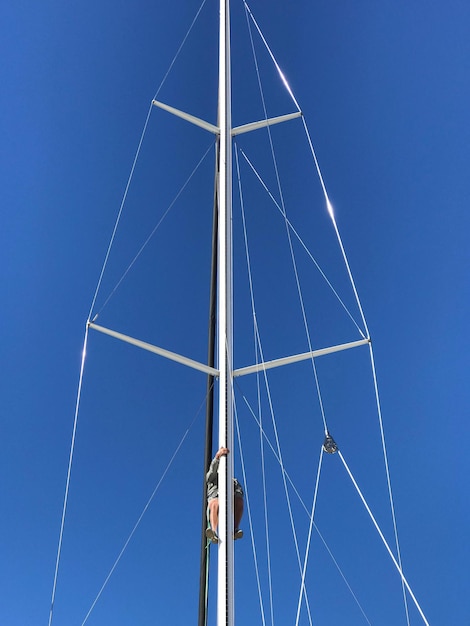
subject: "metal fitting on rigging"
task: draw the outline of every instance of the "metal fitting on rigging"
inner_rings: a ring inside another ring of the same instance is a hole
[[[333,454],[338,451],[338,447],[335,441],[329,433],[327,431],[323,445],[323,449],[326,453]]]

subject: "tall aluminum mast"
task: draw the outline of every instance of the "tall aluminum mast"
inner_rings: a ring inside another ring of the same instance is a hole
[[[231,110],[230,37],[230,17],[229,0],[220,0],[219,41],[219,96],[218,109],[220,133],[219,150],[218,199],[219,204],[218,275],[218,333],[219,401],[219,446],[227,447],[230,451],[230,455],[221,457],[219,468],[219,524],[217,626],[234,626],[233,589],[234,585],[233,546],[233,445],[232,352],[232,231],[231,223],[232,213],[232,143]]]

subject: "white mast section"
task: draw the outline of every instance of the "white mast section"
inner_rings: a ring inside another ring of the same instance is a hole
[[[219,145],[218,204],[218,358],[219,380],[219,447],[227,447],[230,451],[230,455],[221,457],[218,474],[219,500],[218,588],[217,613],[217,626],[234,626],[233,587],[234,583],[233,516],[232,492],[233,488],[233,416],[232,383],[232,187],[232,153],[230,49],[230,15],[229,0],[220,0],[219,39],[219,96],[218,109],[220,133]]]

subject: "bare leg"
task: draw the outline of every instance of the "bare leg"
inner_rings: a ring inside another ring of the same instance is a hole
[[[209,508],[209,517],[210,523],[212,530],[217,531],[218,523],[219,506],[218,497],[213,499],[209,500],[208,504]]]

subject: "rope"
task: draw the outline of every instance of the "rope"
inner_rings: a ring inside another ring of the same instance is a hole
[[[103,592],[123,555],[127,547],[140,524],[144,516],[156,494],[167,474],[177,455],[185,440],[201,411],[207,399],[207,393],[190,424],[183,435],[168,463],[163,473],[152,492],[134,526],[114,562],[106,578],[80,626],[84,626]]]
[[[59,566],[63,539],[63,535],[67,508],[70,482],[77,427],[80,402],[85,361],[88,336],[88,323],[85,332],[80,371],[78,388],[76,400],[73,428],[69,458],[63,506],[58,545],[52,591],[50,611],[48,624],[51,626],[52,622],[57,583]]]
[[[394,564],[400,575],[403,583],[410,594],[426,626],[430,626],[425,617],[423,612],[406,579],[400,566],[394,556],[375,518],[350,470],[340,450],[338,450],[338,454],[342,462],[368,513]]]

